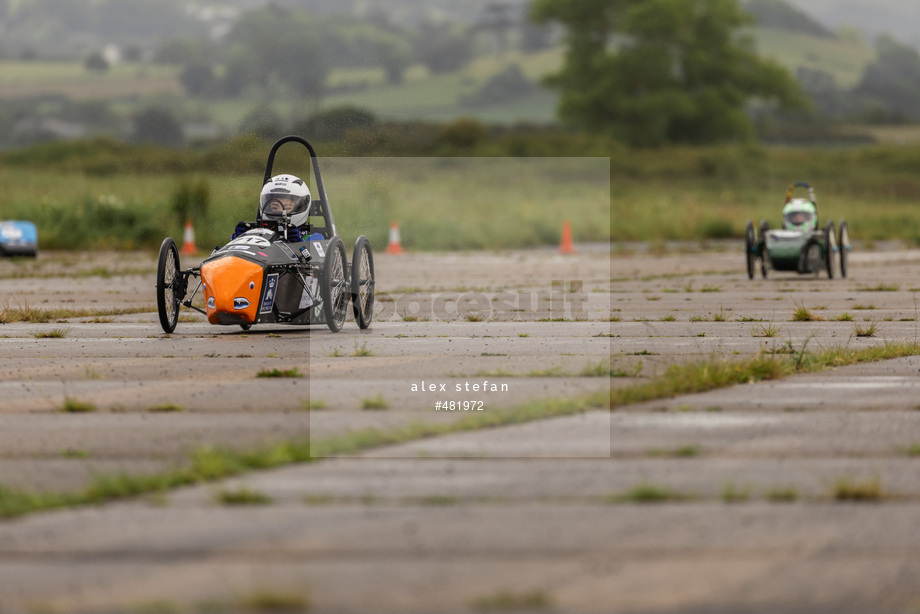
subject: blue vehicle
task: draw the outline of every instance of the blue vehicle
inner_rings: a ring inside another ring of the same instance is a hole
[[[38,253],[38,245],[37,230],[34,223],[26,221],[0,221],[0,256],[19,256],[36,257]]]

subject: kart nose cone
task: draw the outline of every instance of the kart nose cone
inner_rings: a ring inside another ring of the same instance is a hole
[[[208,319],[211,324],[253,324],[257,317],[257,307],[262,284],[263,269],[260,265],[239,257],[228,256],[202,264],[201,275],[204,285]]]

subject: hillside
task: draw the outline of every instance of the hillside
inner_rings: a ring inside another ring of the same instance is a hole
[[[562,61],[562,48],[534,54],[509,53],[500,58],[494,54],[481,57],[459,72],[434,76],[420,65],[408,69],[404,85],[386,85],[383,71],[374,69],[334,70],[330,76],[330,87],[349,90],[327,96],[323,102],[326,107],[348,104],[368,108],[383,117],[399,119],[449,120],[461,116],[474,117],[487,122],[512,123],[522,121],[545,123],[554,122],[557,94],[537,86],[541,77],[558,69]],[[136,94],[181,93],[177,69],[164,67],[143,67],[126,64],[104,74],[89,73],[78,63],[36,63],[0,62],[0,99],[13,99],[36,94],[57,95],[74,99],[96,98],[137,105]],[[822,70],[832,75],[841,87],[850,87],[859,80],[866,65],[874,59],[874,51],[863,42],[786,32],[774,29],[759,28],[751,31],[760,52],[777,60],[794,72],[799,67]],[[510,67],[517,66],[532,83],[533,90],[520,95],[473,104],[463,102],[475,96],[491,78]],[[212,100],[206,106],[214,119],[231,132],[256,103],[243,97],[230,100]],[[286,117],[292,112],[292,105],[278,103],[278,110]],[[198,107],[199,103],[189,101],[190,106]]]
[[[859,82],[867,65],[873,62],[876,56],[875,51],[864,41],[845,38],[830,38],[780,30],[772,28],[758,28],[752,33],[756,41],[758,51],[765,56],[774,58],[794,73],[799,67],[826,72],[833,76],[839,87],[849,88]]]
[[[904,42],[916,46],[920,46],[920,33],[916,27],[920,20],[920,4],[914,0],[789,0],[790,3],[815,18],[820,22],[834,29],[841,27],[856,27],[871,39],[882,33],[889,33]]]
[[[469,116],[490,123],[511,124],[519,122],[554,123],[558,93],[540,87],[541,78],[558,69],[562,62],[562,47],[536,53],[507,52],[500,55],[486,44],[488,37],[480,37],[475,59],[463,69],[452,73],[434,74],[417,61],[408,67],[402,85],[388,85],[383,69],[373,66],[333,68],[327,80],[328,92],[321,101],[325,108],[350,104],[368,109],[385,119],[442,121]],[[186,121],[214,121],[223,133],[235,133],[244,117],[265,101],[246,90],[232,96],[185,98],[179,81],[180,67],[127,62],[101,74],[85,70],[81,61],[19,62],[8,59],[0,63],[0,99],[22,99],[35,95],[58,96],[73,100],[97,99],[112,102],[123,117],[155,100],[168,102]],[[797,9],[788,9],[774,25],[749,30],[761,54],[772,57],[795,73],[799,67],[829,73],[842,89],[858,84],[867,65],[876,57],[870,41],[854,32],[835,34],[823,17],[825,11],[846,5],[856,12],[863,4],[852,0],[789,0]],[[365,12],[386,7],[385,17],[393,22],[407,22],[425,15],[469,22],[485,11],[491,0],[469,0],[463,3],[439,0],[275,0],[280,4],[327,12]],[[278,95],[270,104],[284,121],[304,115],[304,101]],[[264,4],[264,0],[230,0],[208,4],[243,8]],[[913,7],[890,0],[881,0],[880,5],[901,8],[895,15],[909,15]],[[57,0],[18,0],[23,5],[49,5]],[[21,115],[7,111],[7,125],[13,125]],[[515,0],[512,4],[519,12],[529,0]],[[97,0],[128,5],[136,0]],[[751,0],[765,4],[782,4],[777,0]],[[163,0],[174,5],[181,0]]]

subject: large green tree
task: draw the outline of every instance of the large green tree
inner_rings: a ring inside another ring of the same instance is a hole
[[[657,146],[669,142],[706,143],[749,138],[754,130],[746,110],[752,99],[789,107],[801,105],[804,99],[795,80],[776,62],[758,57],[751,39],[739,33],[751,20],[735,0],[534,0],[531,16],[538,22],[560,21],[566,28],[567,52],[562,70],[547,81],[562,91],[559,112],[564,121],[585,129],[607,132],[635,146]]]

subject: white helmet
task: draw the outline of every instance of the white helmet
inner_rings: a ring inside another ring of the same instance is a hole
[[[294,176],[286,175],[279,175],[274,177],[263,186],[260,197],[260,211],[263,219],[280,222],[284,214],[289,217],[291,225],[298,227],[306,224],[309,215],[311,196],[308,186],[300,179]]]

